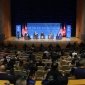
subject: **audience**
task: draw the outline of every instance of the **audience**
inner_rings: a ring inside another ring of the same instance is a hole
[[[42,84],[45,85],[67,85],[68,81],[68,77],[72,75],[75,76],[76,79],[85,79],[85,48],[82,46],[85,44],[81,43],[78,46],[77,43],[73,43],[75,44],[67,43],[69,44],[65,47],[67,48],[61,49],[61,48],[58,43],[55,48],[54,46],[53,48],[52,44],[48,45],[50,46],[46,48],[42,43],[40,46],[40,48],[37,48],[36,45],[32,44],[31,48],[28,49],[26,44],[25,46],[24,44],[24,48],[21,50],[13,48],[12,50],[13,46],[13,45],[11,45],[12,47],[9,48],[10,45],[6,46],[2,47],[0,51],[1,52],[0,56],[0,80],[9,80],[10,82],[15,84],[17,80],[17,85],[21,84],[18,82],[22,82],[22,85],[24,85],[27,83],[27,85],[35,85],[36,78],[36,74],[38,71],[41,72],[42,75],[43,71],[46,76],[44,80],[42,80]],[[16,72],[21,72],[17,76]],[[44,69],[39,69],[38,67],[42,67]],[[25,74],[22,73],[25,72]],[[42,78],[44,76],[43,74]],[[66,75],[69,74],[68,76]],[[71,69],[68,69],[69,68]],[[23,83],[24,81],[24,84]]]

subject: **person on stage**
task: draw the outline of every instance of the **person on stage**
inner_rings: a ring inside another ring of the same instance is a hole
[[[42,31],[40,38],[41,39],[45,39],[45,36],[43,32]]]
[[[59,33],[59,39],[62,39],[62,35],[63,34]]]
[[[38,39],[38,33],[36,32],[34,32],[33,38],[36,39]]]
[[[52,33],[52,32],[48,35],[48,39],[53,39],[54,37]]]

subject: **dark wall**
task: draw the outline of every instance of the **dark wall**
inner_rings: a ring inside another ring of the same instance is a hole
[[[62,23],[65,24],[63,23],[67,24],[71,24],[72,26],[72,36],[75,36],[76,30],[76,0],[11,0],[11,14],[12,18],[11,16],[12,26],[12,35],[15,35],[15,25],[18,24],[22,24],[28,22],[53,22],[51,23],[56,22]]]
[[[0,0],[0,34],[4,33],[3,32],[2,27],[3,29],[2,20],[2,3],[1,5],[2,1]]]

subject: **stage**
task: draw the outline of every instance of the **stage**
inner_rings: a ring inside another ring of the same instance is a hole
[[[80,43],[81,41],[79,38],[73,37],[69,39],[69,38],[64,37],[60,40],[52,39],[34,39],[26,40],[23,38],[18,39],[15,37],[10,37],[10,38],[5,40],[5,43],[8,43],[21,45],[25,44],[25,43],[30,46],[30,45],[35,44],[37,46],[39,46],[41,43],[45,46],[49,46],[47,45],[52,44],[54,47],[57,43],[58,44],[63,47],[67,45],[67,43],[70,43],[68,42],[73,43],[75,42]]]

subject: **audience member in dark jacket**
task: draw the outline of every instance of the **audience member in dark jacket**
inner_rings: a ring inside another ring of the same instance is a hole
[[[45,66],[45,65],[42,61],[41,59],[40,61],[36,63],[36,66]]]
[[[68,81],[67,77],[64,76],[62,76],[62,74],[58,70],[57,68],[58,67],[58,64],[57,65],[55,64],[53,64],[51,70],[47,73],[46,79],[42,82],[43,85],[67,85]],[[46,80],[48,80],[46,81]],[[46,83],[45,83],[46,82]],[[62,84],[61,83],[62,83]]]
[[[33,75],[29,75],[29,77],[27,79],[27,85],[35,85],[35,76]]]
[[[1,65],[0,68],[0,80],[9,80],[11,82],[9,83],[15,84],[16,80],[15,76],[11,75],[6,73],[6,70],[4,65]]]
[[[79,66],[72,71],[72,74],[78,79],[85,79],[85,59],[82,59],[81,61],[80,59]]]

